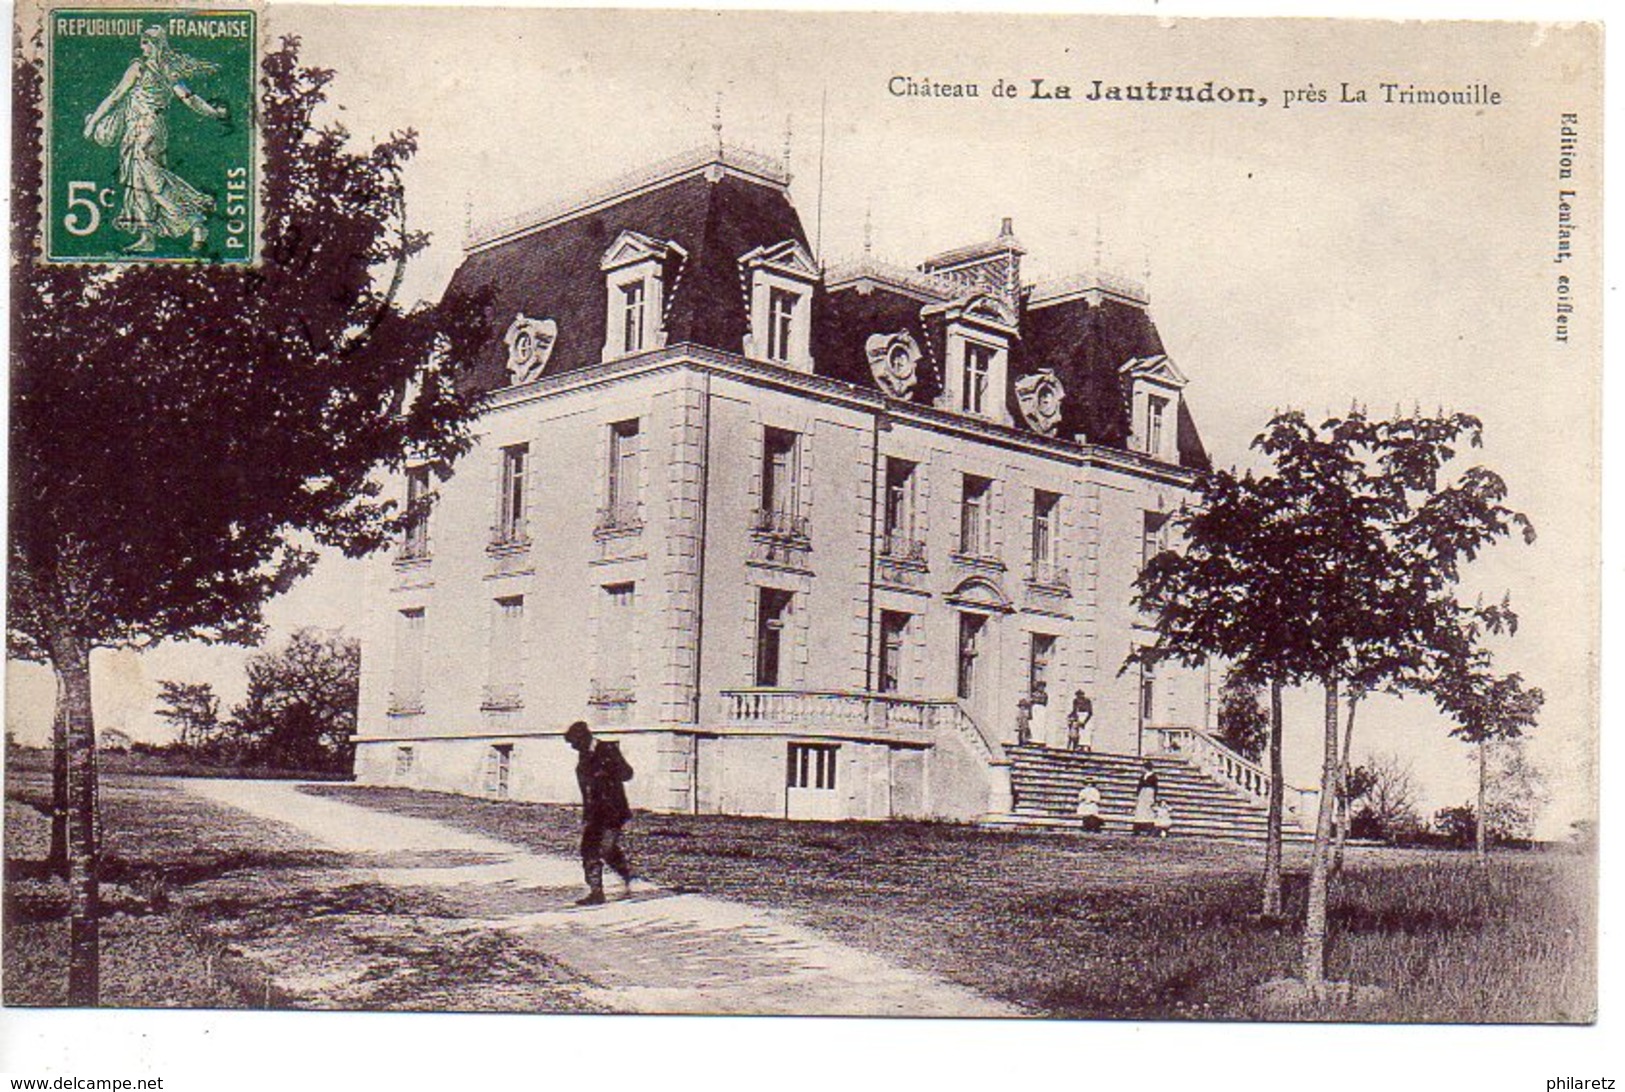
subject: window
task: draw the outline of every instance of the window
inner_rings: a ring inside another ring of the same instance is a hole
[[[1037,694],[1042,687],[1048,695],[1051,666],[1054,656],[1057,639],[1052,635],[1034,633],[1030,635],[1028,692],[1031,695]]]
[[[629,354],[642,351],[645,345],[645,318],[647,293],[645,281],[637,280],[620,287],[622,308],[623,352]]]
[[[1169,518],[1167,514],[1155,512],[1144,512],[1143,517],[1142,546],[1142,569],[1153,558],[1166,548],[1166,526]]]
[[[886,461],[886,476],[883,515],[882,553],[889,557],[916,560],[924,554],[915,534],[915,491],[916,463],[889,457]]]
[[[791,354],[793,321],[800,298],[797,294],[774,286],[769,293],[767,356],[769,360],[780,363],[789,363]]]
[[[402,548],[402,557],[408,559],[427,558],[429,554],[428,518],[429,468],[425,466],[409,468],[406,473],[406,495],[404,537]]]
[[[528,443],[502,447],[499,509],[495,540],[499,543],[516,543],[524,541],[526,536],[526,474],[528,458]]]
[[[1147,401],[1147,413],[1146,452],[1159,457],[1163,452],[1165,423],[1169,402],[1167,398],[1150,394]]]
[[[426,629],[426,616],[423,608],[412,608],[399,611],[396,620],[396,644],[390,708],[393,713],[420,713],[423,708],[424,660]]]
[[[833,791],[836,787],[836,761],[839,749],[838,745],[790,743],[788,747],[787,778],[787,787],[793,789],[813,789]]]
[[[1055,541],[1057,512],[1060,500],[1060,495],[1035,489],[1033,502],[1032,555],[1036,576],[1053,566],[1056,559]]]
[[[401,780],[409,776],[415,764],[415,752],[412,746],[398,746],[395,751],[395,776]]]
[[[779,687],[783,677],[784,632],[790,611],[793,593],[774,588],[760,588],[758,592],[755,674],[755,685],[759,687]]]
[[[1155,670],[1150,664],[1142,664],[1141,669],[1139,705],[1139,717],[1142,728],[1156,722],[1156,699]]]
[[[488,687],[482,706],[488,709],[512,709],[522,705],[522,668],[524,596],[509,596],[493,599],[490,634]]]
[[[599,621],[599,676],[593,687],[593,699],[596,704],[628,703],[634,700],[636,680],[636,584],[632,582],[603,585],[603,606]]]
[[[506,799],[510,796],[513,744],[494,744],[487,750],[485,773],[485,795],[498,799]]]
[[[964,412],[977,415],[987,415],[989,381],[996,349],[980,343],[967,341],[964,348],[961,381],[961,408]]]
[[[877,683],[878,691],[884,693],[898,693],[902,688],[905,651],[911,616],[903,612],[881,611],[880,658]]]
[[[961,554],[972,556],[985,556],[991,553],[991,516],[988,505],[992,483],[990,479],[966,474],[963,479],[959,550]]]
[[[799,517],[799,435],[791,431],[769,428],[764,432],[761,504],[757,526],[759,530],[786,535],[798,535],[805,532]]]
[[[600,529],[615,529],[635,527],[639,521],[638,505],[641,487],[640,464],[640,425],[637,419],[614,423],[610,427],[610,446],[606,508],[600,519]]]
[[[962,700],[971,700],[978,696],[979,682],[977,670],[978,646],[987,621],[986,616],[962,612],[959,617],[958,665],[957,676],[957,695]]]

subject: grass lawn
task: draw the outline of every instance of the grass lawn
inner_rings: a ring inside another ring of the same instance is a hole
[[[502,935],[457,928],[454,913],[433,896],[361,881],[343,856],[315,848],[296,831],[205,802],[169,779],[104,773],[100,786],[104,836],[101,995],[103,1005],[133,1007],[275,1007],[368,1009],[576,1011],[582,1008],[567,972]],[[3,998],[6,1005],[65,1005],[67,960],[66,885],[43,874],[50,830],[38,805],[49,800],[49,772],[9,769],[6,790]]]
[[[926,823],[817,823],[651,814],[637,816],[628,832],[634,867],[657,883],[779,910],[846,942],[1047,1015],[1082,1018],[1339,1019],[1467,1022],[1574,1022],[1591,1020],[1595,1009],[1595,858],[1559,851],[1501,852],[1484,876],[1467,855],[1444,852],[1354,848],[1333,897],[1329,976],[1386,989],[1385,998],[1360,1010],[1265,1010],[1253,996],[1256,985],[1295,973],[1297,928],[1260,925],[1255,918],[1262,846],[1173,839],[1010,833]],[[361,805],[439,820],[539,850],[574,855],[579,831],[577,809],[554,805],[490,802],[434,793],[326,785],[305,789]],[[1301,919],[1308,849],[1288,846],[1288,906]]]

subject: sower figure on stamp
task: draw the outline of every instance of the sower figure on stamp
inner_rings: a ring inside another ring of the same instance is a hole
[[[186,79],[215,72],[216,65],[172,50],[163,28],[153,27],[141,34],[141,55],[132,62],[121,80],[85,120],[84,135],[101,146],[120,146],[118,174],[124,197],[115,224],[122,231],[138,236],[125,250],[138,253],[152,252],[156,247],[155,236],[176,237],[191,236],[192,249],[200,250],[208,236],[206,221],[215,204],[215,198],[199,190],[168,168],[169,129],[166,114],[172,96],[201,116],[224,121],[229,116],[226,107],[206,102],[187,86]]]
[[[583,823],[581,853],[588,893],[576,905],[598,905],[604,903],[603,870],[606,863],[621,877],[626,890],[630,891],[632,871],[620,843],[622,828],[631,814],[624,786],[633,776],[633,770],[622,754],[618,744],[607,741],[595,741],[587,724],[578,720],[567,729],[564,738],[579,754],[576,773],[583,800]]]

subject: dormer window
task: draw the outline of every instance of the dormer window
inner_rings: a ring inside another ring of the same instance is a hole
[[[774,286],[770,291],[767,359],[782,364],[789,363],[795,325],[795,319],[800,302],[800,295]]]
[[[993,347],[976,342],[966,341],[964,347],[961,383],[961,411],[978,416],[986,415],[988,385],[996,351]]]
[[[1177,428],[1180,401],[1187,378],[1166,355],[1131,359],[1119,369],[1129,386],[1131,425],[1130,448],[1159,461],[1177,462],[1179,458]]]
[[[607,317],[602,359],[608,361],[660,348],[665,345],[664,312],[666,287],[670,276],[676,273],[687,256],[686,251],[676,243],[663,241],[632,231],[623,231],[605,253],[601,261],[601,268],[606,276]]]
[[[753,250],[739,259],[748,289],[750,305],[750,329],[744,340],[745,356],[801,372],[813,371],[811,347],[811,299],[819,273],[809,251],[794,239]]]
[[[942,313],[946,326],[946,376],[939,407],[1009,425],[1006,389],[1010,343],[1017,333],[1015,315],[1005,303],[996,297],[984,295],[925,309],[925,314]]]
[[[622,301],[622,347],[626,354],[641,352],[645,346],[645,317],[647,297],[647,283],[642,279],[620,286]]]
[[[1147,440],[1146,449],[1148,453],[1156,454],[1162,452],[1164,445],[1165,421],[1170,399],[1157,395],[1149,395],[1147,399]]]

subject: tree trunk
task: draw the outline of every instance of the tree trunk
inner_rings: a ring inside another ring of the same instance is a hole
[[[1338,771],[1338,678],[1334,675],[1325,680],[1324,751],[1320,798],[1308,890],[1308,901],[1302,948],[1302,979],[1312,988],[1324,983],[1329,879],[1329,847],[1335,802],[1334,798]]]
[[[1475,832],[1475,854],[1477,862],[1481,867],[1487,867],[1488,861],[1486,800],[1487,792],[1487,739],[1480,739],[1477,744],[1478,754],[1478,775]]]
[[[1279,920],[1282,916],[1282,833],[1284,802],[1282,685],[1278,677],[1270,682],[1271,714],[1268,753],[1270,781],[1268,799],[1266,846],[1261,915],[1265,920]]]
[[[1339,771],[1338,794],[1338,813],[1340,820],[1335,827],[1335,841],[1331,869],[1333,876],[1340,875],[1343,866],[1345,845],[1352,816],[1352,802],[1347,796],[1351,772],[1351,749],[1357,709],[1364,691],[1352,688],[1348,697],[1348,715],[1343,740]]]
[[[46,865],[48,874],[66,879],[68,874],[68,759],[65,693],[60,677],[56,677],[56,695],[52,731],[52,805],[50,843]]]
[[[99,1002],[99,863],[95,739],[91,695],[88,643],[59,622],[50,628],[50,654],[61,691],[66,755],[67,836],[69,891],[69,962],[68,1005],[93,1006]]]

